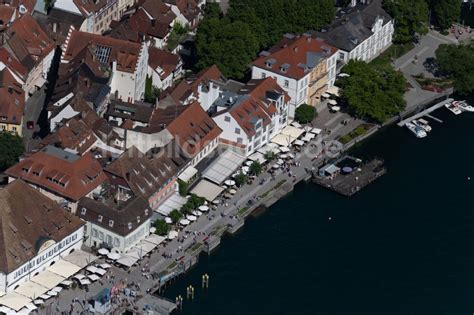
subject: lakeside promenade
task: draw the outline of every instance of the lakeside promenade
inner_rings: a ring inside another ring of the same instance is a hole
[[[113,266],[104,278],[90,285],[87,292],[79,288],[63,290],[58,297],[48,300],[44,308],[38,310],[38,314],[88,314],[81,302],[72,302],[76,300],[85,301],[98,294],[105,287],[111,287],[120,283],[130,288],[137,289],[138,297],[126,297],[122,294],[115,298],[111,314],[121,314],[125,309],[133,310],[133,306],[138,303],[141,297],[156,290],[159,285],[159,280],[154,276],[166,274],[175,275],[190,267],[197,262],[199,254],[205,249],[205,240],[211,235],[221,236],[233,227],[241,224],[254,208],[261,204],[268,206],[292,190],[294,185],[309,178],[309,170],[323,163],[327,157],[304,149],[302,153],[293,152],[298,167],[294,165],[289,165],[291,176],[281,170],[276,171],[273,178],[269,173],[264,172],[255,179],[252,184],[241,187],[235,195],[227,201],[228,206],[220,205],[215,211],[211,211],[212,217],[205,215],[199,217],[197,221],[180,231],[178,237],[168,242],[165,246],[161,245],[151,256],[140,261],[138,266],[132,268],[128,271]],[[361,120],[356,120],[343,113],[332,114],[327,110],[323,110],[313,123],[314,127],[321,127],[331,132],[317,137],[306,146],[310,148],[323,142],[328,142],[348,133],[360,124]],[[406,101],[410,103],[405,112],[409,113],[416,109],[416,104],[434,96],[416,91],[415,97]],[[343,149],[348,149],[357,142],[352,142]],[[248,200],[255,200],[252,206],[248,207]],[[340,123],[347,119],[347,124]],[[380,128],[375,126],[374,132]],[[263,179],[264,183],[260,184]]]

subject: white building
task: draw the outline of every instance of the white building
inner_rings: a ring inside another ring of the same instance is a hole
[[[54,202],[21,180],[16,180],[0,191],[0,209],[2,220],[2,242],[6,245],[1,248],[0,254],[2,257],[0,265],[0,291],[7,293],[17,289],[19,285],[26,282],[56,262],[63,256],[80,249],[83,242],[84,224],[80,219],[62,209]]]
[[[182,77],[183,73],[183,69],[182,68],[183,64],[180,56],[151,46],[148,50],[148,75],[152,80],[152,85],[160,90],[164,90],[172,86],[174,82],[178,79]]]
[[[223,93],[221,97],[215,102],[211,110],[215,113],[213,118],[216,123],[222,130],[220,137],[220,143],[224,146],[230,147],[238,151],[243,155],[248,156],[260,148],[264,146],[288,124],[289,104],[290,100],[288,94],[271,77],[266,79],[254,80],[249,81],[238,93]]]
[[[271,77],[287,92],[291,99],[289,116],[294,117],[295,108],[304,103],[311,104],[315,104],[319,96],[334,85],[336,72],[337,48],[334,47],[320,40],[312,38],[309,34],[299,35],[286,34],[279,43],[274,46],[268,51],[261,52],[259,57],[253,62],[252,71],[252,79],[259,79]]]
[[[323,39],[340,50],[338,60],[346,62],[351,59],[356,59],[369,61],[376,57],[391,45],[394,32],[394,25],[392,17],[383,9],[381,0],[361,0],[363,1],[352,0],[350,6],[341,11],[333,22],[319,32],[315,32],[314,35]]]

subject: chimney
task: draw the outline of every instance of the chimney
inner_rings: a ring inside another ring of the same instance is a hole
[[[151,21],[151,26],[154,27],[156,26],[156,21],[157,20],[153,19]]]

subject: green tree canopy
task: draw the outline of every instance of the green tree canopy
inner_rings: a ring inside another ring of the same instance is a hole
[[[188,183],[180,179],[178,179],[179,193],[182,197],[186,197],[188,193]]]
[[[245,174],[241,172],[235,176],[234,179],[236,183],[237,186],[240,187],[243,185],[247,182],[247,175],[245,175]]]
[[[351,60],[341,71],[351,76],[338,79],[337,85],[343,88],[342,97],[355,114],[363,118],[370,119],[380,123],[385,121],[405,108],[405,102],[403,97],[405,90],[406,82],[402,74],[394,70],[392,66],[388,63],[368,64],[362,61]]]
[[[262,165],[257,161],[253,161],[251,165],[250,163],[249,170],[250,174],[257,176],[262,172]]]
[[[154,225],[156,229],[155,234],[163,236],[168,234],[170,227],[164,220],[156,220],[154,224]]]
[[[474,92],[474,44],[470,43],[465,45],[445,45],[447,44],[440,45],[436,52],[436,58],[440,71],[454,80],[454,87],[459,94],[468,94]]]
[[[182,217],[183,215],[181,212],[175,209],[173,210],[169,213],[169,216],[174,223],[178,222]]]
[[[315,117],[316,115],[316,111],[315,107],[312,106],[307,104],[303,104],[296,108],[295,113],[295,120],[296,120],[301,123],[308,123],[312,121]]]
[[[426,34],[428,30],[427,23],[428,25],[428,6],[425,0],[385,0],[383,3],[384,7],[387,11],[395,20],[395,31],[394,42],[402,44],[410,42],[413,40],[416,33],[421,34]]]
[[[0,132],[0,171],[4,171],[11,166],[17,163],[19,158],[24,152],[24,146],[22,138],[18,135],[7,132]]]
[[[203,69],[216,64],[225,76],[239,79],[244,77],[249,67],[251,60],[257,55],[258,49],[258,43],[256,38],[247,24],[239,21],[232,22],[226,18],[210,18],[202,21],[198,29],[196,37],[196,44],[198,61],[197,68]]]
[[[439,27],[443,30],[448,29],[452,24],[454,22],[458,21],[461,13],[462,0],[430,0],[430,8],[432,9],[433,15]]]

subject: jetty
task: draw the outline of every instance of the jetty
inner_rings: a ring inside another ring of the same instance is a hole
[[[425,116],[429,117],[439,122],[443,122],[442,121],[430,115],[432,112],[442,107],[447,103],[451,103],[453,101],[452,97],[447,99],[442,101],[414,115],[400,121],[400,122],[396,124],[401,127],[405,126],[405,124],[412,121],[413,120],[421,118]]]
[[[351,196],[359,191],[386,173],[386,169],[382,160],[378,159],[374,159],[364,164],[361,160],[350,156],[346,156],[336,161],[325,165],[318,170],[313,172],[313,176],[312,181],[321,186],[327,188],[345,196]],[[346,163],[351,161],[354,163]]]

